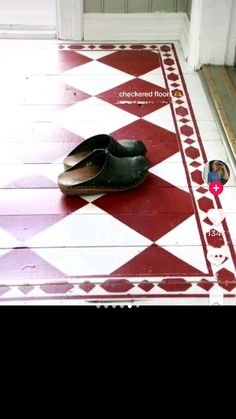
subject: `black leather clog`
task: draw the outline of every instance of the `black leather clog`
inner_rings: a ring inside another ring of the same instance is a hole
[[[58,178],[58,184],[62,192],[67,195],[86,195],[124,191],[139,186],[144,180],[148,173],[148,166],[144,156],[129,157],[122,157],[122,158],[114,156],[107,150],[95,150],[81,161],[71,168],[60,174]]]
[[[112,138],[112,136],[105,134],[100,134],[95,136],[91,137],[84,141],[72,150],[63,161],[65,169],[67,169],[73,166],[78,163],[89,154],[96,149],[106,149],[112,154],[117,157],[126,157],[143,156],[146,154],[147,150],[144,144],[141,140],[123,140],[119,141]]]

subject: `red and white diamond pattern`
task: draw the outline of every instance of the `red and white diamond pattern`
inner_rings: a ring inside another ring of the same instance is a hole
[[[220,200],[212,197],[202,178],[202,169],[207,160],[174,46],[170,44],[160,45],[78,45],[61,45],[45,68],[46,74],[53,74],[47,89],[48,77],[41,77],[41,85],[33,96],[29,93],[35,84],[32,77],[27,77],[18,96],[17,108],[20,112],[21,132],[5,127],[6,140],[1,147],[3,162],[14,163],[14,171],[9,163],[1,166],[0,186],[1,190],[0,227],[0,298],[2,302],[13,301],[64,301],[160,298],[180,295],[203,298],[222,290],[229,295],[235,293],[235,251],[226,220],[218,228],[225,233],[224,251],[226,255],[225,261],[219,266],[210,263],[207,257],[208,246],[207,235],[212,227],[207,217],[207,211],[212,208],[221,208]],[[150,171],[148,179],[139,189],[120,194],[93,196],[74,199],[62,196],[56,186],[57,175],[62,169],[62,158],[82,139],[101,132],[110,133],[117,139],[127,138],[142,139],[147,146]],[[134,91],[149,93],[145,98],[126,96]],[[230,227],[234,223],[230,217]],[[36,160],[39,153],[41,160]]]

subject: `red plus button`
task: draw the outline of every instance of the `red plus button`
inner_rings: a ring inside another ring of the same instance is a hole
[[[218,181],[214,181],[213,183],[212,181],[209,187],[210,192],[214,195],[217,196],[221,194],[223,192],[224,188],[224,187],[222,183]]]

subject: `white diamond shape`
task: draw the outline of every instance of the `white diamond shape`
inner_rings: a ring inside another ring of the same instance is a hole
[[[0,166],[0,187],[2,187],[11,183],[27,174],[27,167],[23,164],[19,165],[6,165]]]
[[[143,236],[94,205],[90,203],[86,206],[75,212],[27,241],[27,245],[31,247],[38,247],[33,251],[61,271],[69,275],[105,275],[110,273],[127,262],[145,249],[151,242]],[[47,246],[47,250],[43,248]]]
[[[30,239],[26,242],[29,247],[71,247],[80,246],[84,247],[109,246],[149,246],[152,242],[126,225],[102,210],[96,207],[96,213],[91,213],[91,206],[94,204],[88,204],[89,206],[88,213],[86,214],[86,208],[77,211],[61,220],[47,229]]]
[[[20,165],[7,165],[0,167],[0,187],[10,184],[13,182],[25,177],[29,177],[33,175],[39,175],[47,178],[51,180],[57,185],[57,178],[59,173],[63,171],[63,166],[59,164],[22,164]]]
[[[61,126],[85,138],[102,133],[108,134],[120,128],[133,122],[138,119],[138,117],[116,107],[98,98],[89,98],[70,107],[56,114],[56,122]]]
[[[34,252],[61,271],[62,272],[70,276],[106,275],[110,274],[133,258],[145,249],[145,247],[116,247],[104,248],[100,247],[98,248],[82,248],[48,249],[34,249]],[[80,280],[77,277],[77,282],[84,282],[84,277]]]
[[[182,161],[181,163],[179,163],[174,160],[178,160],[179,156],[179,153],[176,153],[176,155],[169,158],[156,165],[150,169],[149,168],[149,172],[161,178],[167,182],[175,186],[180,189],[185,190],[188,185],[187,181],[184,167]]]
[[[198,227],[196,221],[195,215],[193,215],[186,220],[170,231],[165,235],[156,241],[156,244],[162,247],[165,246],[202,246],[202,244],[199,233]]]
[[[89,51],[85,51],[82,50],[78,51],[73,51],[75,52],[79,54],[79,55],[83,55],[91,59],[96,60],[97,60],[104,57],[115,53],[115,51],[100,51],[102,50],[97,51],[93,50]]]
[[[134,78],[134,77],[126,73],[104,64],[96,61],[93,61],[67,71],[61,76],[60,75],[60,79],[65,83],[91,95],[96,95],[103,92],[111,89],[117,86],[129,81]]]
[[[105,194],[99,194],[97,195],[83,195],[83,199],[88,202],[91,203],[95,201],[99,198],[100,198]],[[81,212],[82,210],[84,208],[81,208]]]
[[[181,260],[185,262],[191,266],[197,269],[206,274],[208,273],[208,271],[204,254],[202,246],[166,246],[162,248],[172,254]],[[192,231],[188,233],[192,235]]]
[[[174,133],[176,133],[176,131],[170,106],[171,105],[167,105],[151,113],[144,117],[142,118],[156,125]]]
[[[46,177],[51,180],[56,184],[57,184],[57,179],[59,174],[64,171],[64,169],[63,164],[39,164],[35,165],[29,165],[27,166],[32,166],[32,168],[30,171],[30,173],[39,174],[42,176]]]
[[[139,78],[146,81],[166,89],[166,85],[165,81],[161,67],[157,69],[155,69],[143,75],[139,76]]]
[[[19,245],[19,241],[16,238],[6,231],[4,229],[0,228],[0,243],[1,253],[3,250],[3,254],[8,252],[9,251],[13,248]],[[6,251],[5,253],[5,248],[10,248]]]

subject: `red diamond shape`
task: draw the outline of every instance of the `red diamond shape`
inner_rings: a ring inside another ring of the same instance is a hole
[[[61,279],[66,278],[66,275],[59,271],[58,269],[51,265],[45,260],[28,248],[22,248],[20,249],[14,249],[9,252],[1,257],[1,272],[2,278],[12,280],[22,280],[26,281],[30,280],[53,279]]]
[[[142,283],[137,286],[146,292],[149,292],[154,286],[154,284],[153,284],[148,281],[143,281]]]
[[[204,184],[204,182],[202,176],[202,172],[198,170],[195,170],[191,175],[193,182],[194,182],[200,185]]]
[[[219,271],[218,272],[217,280],[219,285],[220,286],[228,291],[232,291],[236,286],[236,279],[234,274],[226,269],[227,268],[224,268]]]
[[[41,80],[40,78],[35,83],[35,77],[30,77],[25,80],[23,87],[23,91],[22,95],[20,99],[24,105],[29,104],[29,105],[33,104],[54,105],[60,104],[67,105],[71,105],[77,102],[77,101],[81,101],[90,97],[87,93],[65,84],[60,81],[60,78],[56,77],[49,77],[45,79]]]
[[[0,285],[0,296],[4,295],[6,293],[11,290],[11,288],[7,286],[3,285]]]
[[[105,57],[100,58],[98,61],[122,71],[123,71],[136,77],[151,71],[160,67],[160,60],[159,55],[154,52],[145,50],[138,51],[140,50],[127,51],[118,51]]]
[[[115,139],[121,140],[125,138],[136,139],[141,139],[146,146],[148,151],[147,155],[149,166],[150,168],[161,162],[165,160],[178,152],[179,148],[176,134],[173,133],[163,128],[139,118],[138,120],[112,133]]]
[[[64,72],[69,70],[75,67],[77,67],[92,61],[93,60],[83,55],[73,51],[67,50],[61,50],[63,51],[58,51],[58,59],[57,66],[58,64],[58,69],[60,72]],[[53,54],[51,59],[55,62],[55,58]],[[48,63],[44,60],[44,65]],[[45,72],[47,71],[45,67]]]
[[[154,244],[153,244],[131,260],[111,274],[113,275],[138,276],[162,276],[171,275],[180,276],[195,276],[204,275],[204,274],[192,266],[173,255],[169,252],[162,248]],[[175,285],[182,289],[186,289],[192,284],[179,282],[174,284]]]
[[[202,279],[197,285],[207,291],[208,291],[215,285],[213,284],[209,281],[205,279]]]
[[[202,211],[207,213],[210,209],[214,208],[214,205],[212,200],[206,197],[203,197],[198,200],[199,207]]]
[[[176,111],[177,115],[184,117],[188,115],[188,111],[185,107],[181,106],[177,108],[176,107]]]
[[[50,48],[41,50],[41,54],[39,49],[35,48],[30,51],[30,61],[29,58],[29,51],[27,48],[21,50],[21,59],[17,61],[17,70],[19,71],[24,68],[26,60],[27,62],[27,74],[35,74],[36,71],[38,75],[39,74],[59,74],[66,71],[92,61],[93,60],[83,55],[71,50],[57,50],[52,51]]]
[[[150,174],[140,189],[135,189],[117,194],[106,195],[96,200],[96,206],[102,209],[122,222],[153,241],[161,237],[191,216],[194,212],[190,194],[182,190],[177,188],[154,175]],[[176,204],[173,206],[173,201]]]
[[[175,81],[179,79],[179,76],[173,73],[172,73],[167,76],[169,80]]]
[[[200,166],[201,166],[201,164],[197,162],[194,162],[190,164],[192,167],[196,168]]]
[[[184,126],[180,128],[181,133],[184,135],[188,136],[188,137],[192,135],[193,135],[194,132],[192,128],[186,125],[184,125]]]
[[[165,70],[172,71],[176,70],[175,69],[174,67],[169,67]]]
[[[96,285],[88,281],[86,281],[82,283],[79,286],[81,289],[87,293],[89,293],[95,286]]]
[[[169,58],[165,59],[164,58],[164,63],[169,66],[174,65],[174,60]]]
[[[5,215],[4,217],[0,217],[0,227],[18,239],[22,243],[37,234],[45,230],[54,224],[55,224],[61,220],[66,216],[57,214],[37,215],[31,214],[33,215],[22,215],[18,216],[10,215]]]
[[[172,83],[171,86],[174,87],[179,87],[180,85],[176,83]]]
[[[121,49],[125,49],[129,48],[125,45],[122,45],[117,48]]]
[[[200,155],[200,154],[198,149],[192,146],[191,146],[187,148],[186,148],[185,152],[187,156],[191,158],[192,159],[196,159],[201,156]]]
[[[34,289],[34,286],[26,285],[24,286],[22,286],[18,287],[18,291],[19,290],[24,294],[26,295]]]
[[[175,103],[180,104],[178,105],[185,103],[181,100],[177,100]]]
[[[108,91],[102,93],[96,96],[126,111],[134,114],[138,116],[142,117],[169,104],[171,99],[168,96],[164,97],[155,97],[156,92],[167,94],[167,90],[161,87],[137,78],[118,86]],[[151,97],[127,97],[128,94],[132,95],[135,91],[138,94],[149,94]],[[125,93],[126,97],[123,97]]]
[[[202,187],[201,187],[196,190],[196,191],[202,194],[206,194],[204,193],[208,192],[208,190]]]
[[[185,118],[181,118],[183,119],[180,119],[180,123],[181,122],[185,124],[189,122],[189,120]]]
[[[34,173],[29,173],[27,176],[20,178],[17,179],[7,185],[4,186],[4,188],[11,189],[22,189],[41,188],[55,188],[56,182],[54,182],[48,178],[44,176],[38,175]]]
[[[1,213],[7,215],[13,213],[9,211],[9,202],[13,202],[14,199],[14,204],[17,209],[18,214],[25,214],[26,208],[28,214],[58,214],[66,216],[88,204],[87,201],[79,197],[75,199],[70,196],[63,196],[58,188],[54,189],[43,189],[33,190],[35,189],[27,190],[18,190],[6,189],[4,195],[4,199],[1,203]],[[47,206],[45,206],[47,202]]]
[[[189,139],[185,140],[184,142],[190,145],[194,143],[196,141]]]

